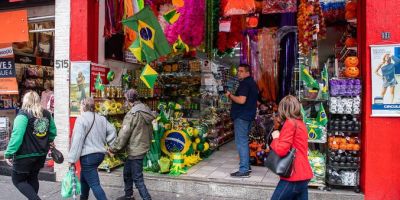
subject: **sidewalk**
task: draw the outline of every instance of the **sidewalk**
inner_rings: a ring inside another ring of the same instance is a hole
[[[26,199],[20,193],[14,186],[11,181],[11,177],[7,176],[0,176],[0,200],[21,200]],[[41,181],[40,186],[39,193],[42,200],[62,200],[60,193],[60,183],[55,182],[51,182]],[[161,192],[149,191],[152,196],[152,200],[200,200],[204,199],[211,200],[217,200],[217,199],[210,197],[198,197],[188,196],[179,195],[174,193]],[[107,195],[109,200],[115,199],[123,194],[123,188],[103,187]],[[141,199],[136,189],[135,192],[135,199],[139,200]],[[218,200],[232,200],[233,199],[222,198],[218,198]],[[96,198],[90,193],[90,199],[93,200]]]

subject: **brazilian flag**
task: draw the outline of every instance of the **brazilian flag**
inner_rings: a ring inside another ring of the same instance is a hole
[[[300,73],[301,79],[302,80],[303,80],[306,86],[309,88],[315,89],[319,89],[319,85],[317,81],[312,77],[309,71],[309,70],[306,69],[304,65],[301,65],[300,69],[301,71],[301,75]]]
[[[144,8],[134,15],[122,21],[123,25],[127,26],[136,32],[138,37],[129,48],[139,61],[144,61],[149,63],[157,59],[162,56],[169,54],[172,51],[167,40],[156,17],[148,6],[145,6]]]
[[[320,103],[320,105],[316,120],[317,120],[317,121],[320,125],[325,126],[327,124],[328,120],[327,115],[325,111],[324,107],[322,103]]]

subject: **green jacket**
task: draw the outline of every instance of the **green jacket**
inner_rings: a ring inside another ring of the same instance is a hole
[[[156,118],[152,112],[149,107],[142,103],[137,101],[129,112],[125,115],[122,127],[118,134],[117,138],[111,147],[111,151],[116,152],[120,151],[126,147],[128,154],[130,158],[139,159],[143,158],[148,151],[149,151],[153,132],[152,121]]]
[[[43,113],[44,117],[40,119],[35,119],[32,115],[21,110],[15,119],[11,136],[7,149],[5,152],[5,158],[13,158],[17,159],[38,156],[43,156],[47,154],[48,148],[49,143],[54,141],[57,134],[57,130],[53,119],[48,111],[44,110]]]

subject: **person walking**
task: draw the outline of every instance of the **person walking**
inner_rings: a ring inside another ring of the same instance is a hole
[[[312,170],[307,157],[308,152],[308,135],[306,126],[302,119],[300,102],[294,96],[288,95],[281,100],[278,107],[278,121],[283,122],[283,125],[281,131],[275,130],[277,131],[272,132],[272,136],[273,140],[270,147],[281,157],[286,156],[292,147],[296,149],[295,157],[292,168],[292,175],[288,178],[280,177],[280,180],[272,196],[271,200],[308,200],[308,183],[313,176]]]
[[[133,89],[129,89],[125,94],[126,99],[131,107],[130,111],[125,115],[122,127],[114,144],[110,148],[111,153],[115,153],[125,148],[126,147],[128,155],[128,159],[125,163],[123,173],[125,188],[124,187],[125,195],[116,199],[119,200],[133,200],[133,183],[135,183],[136,188],[137,188],[142,199],[147,200],[151,200],[151,197],[145,185],[143,175],[143,159],[147,152],[149,151],[153,132],[152,122],[155,118],[155,117],[150,108],[146,105],[139,101],[137,92]]]
[[[239,85],[234,96],[231,92],[226,92],[226,96],[232,101],[231,113],[231,117],[234,121],[234,125],[235,143],[240,157],[239,170],[236,172],[229,174],[233,177],[243,178],[250,176],[250,166],[249,162],[250,158],[249,151],[249,133],[251,126],[256,114],[258,94],[258,91],[256,83],[250,75],[250,66],[242,64],[238,68],[238,73]]]
[[[31,200],[38,200],[41,198],[38,196],[39,186],[38,175],[41,168],[43,168],[50,146],[54,146],[53,142],[57,134],[55,123],[50,113],[46,110],[42,108],[39,95],[35,92],[31,91],[24,95],[22,103],[22,107],[15,119],[11,136],[5,155],[6,161],[9,165],[12,165],[12,181],[15,187],[26,197]]]
[[[74,165],[79,159],[81,166],[81,193],[80,200],[87,200],[89,197],[89,190],[92,189],[92,191],[97,200],[106,200],[107,198],[105,192],[101,186],[97,169],[99,165],[103,162],[107,149],[105,148],[105,144],[112,145],[116,137],[116,131],[113,125],[107,121],[106,117],[101,116],[94,112],[95,106],[93,98],[89,97],[81,101],[81,115],[77,118],[74,126],[71,145],[68,157],[68,161],[70,166]]]

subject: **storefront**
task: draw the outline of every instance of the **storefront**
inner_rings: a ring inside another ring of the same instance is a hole
[[[21,105],[23,95],[28,91],[36,91],[43,99],[42,104],[47,110],[49,101],[53,94],[54,64],[54,1],[38,1],[34,3],[26,1],[13,2],[2,2],[0,12],[2,18],[4,18],[2,26],[4,28],[1,35],[1,61],[2,65],[1,80],[1,97],[0,114],[2,123],[0,149],[2,153],[6,149],[13,124],[14,119]],[[54,162],[49,158],[46,164],[47,171],[53,171]],[[54,176],[50,175],[45,178],[49,180],[55,180]],[[9,172],[3,169],[2,174]]]
[[[394,199],[399,198],[398,183],[398,164],[392,160],[400,154],[396,148],[398,143],[392,136],[399,122],[397,118],[388,118],[380,116],[372,116],[373,93],[371,76],[375,73],[371,68],[370,45],[395,44],[400,40],[399,32],[392,26],[395,16],[390,17],[400,6],[396,1],[383,1],[379,2],[367,0],[352,5],[343,16],[348,19],[338,26],[329,25],[335,18],[335,12],[325,15],[327,11],[323,6],[317,8],[323,11],[317,20],[303,21],[296,17],[297,24],[307,22],[300,30],[292,31],[299,35],[300,51],[304,58],[300,59],[298,74],[294,73],[293,80],[309,80],[305,83],[299,84],[293,83],[292,91],[279,91],[281,84],[275,84],[277,90],[271,94],[266,92],[264,96],[275,101],[279,99],[279,94],[283,95],[289,92],[303,98],[304,107],[308,104],[316,104],[316,111],[320,108],[330,113],[327,124],[316,124],[315,120],[310,120],[310,124],[318,127],[318,131],[312,132],[312,137],[323,144],[312,145],[315,159],[311,159],[315,165],[322,166],[320,184],[327,185],[333,185],[342,183],[332,174],[339,174],[343,171],[343,176],[355,176],[355,181],[359,177],[361,189],[367,199]],[[66,41],[58,41],[63,54],[57,52],[57,38],[56,42],[56,60],[70,60],[72,65],[55,69],[55,78],[60,80],[55,86],[56,105],[55,116],[60,125],[58,128],[63,130],[56,142],[67,151],[66,139],[70,132],[65,130],[72,130],[75,118],[70,116],[70,110],[64,106],[70,104],[71,99],[65,100],[65,92],[73,93],[70,83],[74,82],[72,76],[75,72],[73,68],[78,65],[90,68],[94,66],[108,68],[115,72],[111,65],[119,65],[131,70],[142,69],[144,65],[126,64],[126,59],[122,62],[105,61],[104,57],[109,50],[103,38],[106,12],[106,3],[102,1],[89,1],[83,5],[80,1],[71,0],[71,1],[56,2],[56,17],[63,18],[56,32],[60,30],[60,35],[69,36],[70,40]],[[196,64],[177,65],[188,69],[182,73],[172,74],[178,71],[173,69],[176,62],[169,63],[163,62],[159,65],[150,65],[160,74],[158,79],[172,75],[169,85],[186,82],[176,78],[182,75],[185,80],[189,73],[193,81],[192,72],[202,72],[207,69],[202,65],[208,62],[211,66],[216,65],[218,69],[226,69],[225,75],[233,75],[231,66],[218,67],[221,61],[216,61],[210,57],[212,52],[206,49],[207,56],[196,56],[194,61],[198,61],[203,64],[196,70]],[[267,41],[270,33],[260,31],[260,25],[256,25],[258,31],[254,31],[255,28],[246,28],[246,35],[247,45],[240,34],[238,39],[231,35],[231,39],[241,43],[242,55],[247,52],[246,56],[242,56],[241,62],[249,63],[256,67],[261,64],[256,61],[261,51],[254,51],[254,43],[258,43],[257,38],[265,37],[263,41]],[[222,122],[216,122],[215,127],[228,128],[220,131],[226,133],[207,141],[210,147],[216,141],[216,146],[223,143],[229,138],[229,129],[224,123],[229,124],[229,120],[219,120]],[[191,97],[188,101],[174,104],[171,108],[179,104],[188,107],[191,111],[202,110],[201,103],[195,99],[197,91],[187,90]],[[161,98],[164,93],[157,93],[157,83],[153,91],[141,90],[145,102],[154,108],[158,107],[152,97]],[[277,19],[270,16],[261,15],[261,16],[248,16],[248,26],[253,26],[258,19],[258,24],[269,23]],[[232,18],[222,23],[217,18],[216,23],[220,30],[227,27],[231,29],[219,34],[223,35],[230,32],[235,33],[235,23]],[[328,169],[330,163],[335,168],[347,167],[352,169],[352,163],[361,163],[359,170],[339,170],[334,173]],[[331,97],[354,103],[348,108],[334,104]],[[350,91],[356,94],[347,94],[339,91],[331,92],[338,85],[354,88]],[[324,62],[330,78],[335,76],[339,78],[322,81],[315,86],[315,79],[324,79]],[[330,86],[330,99],[325,98],[327,91],[322,91],[325,86]],[[325,51],[329,55],[334,54],[332,61],[326,63],[328,56],[324,56]],[[196,112],[190,112],[186,113],[182,111],[185,116],[196,117]],[[115,99],[119,98],[117,88],[116,93],[107,95]],[[332,117],[336,113],[345,114],[346,118]],[[208,105],[222,105],[217,101],[209,101]],[[352,63],[353,56],[357,56],[359,64]],[[344,127],[335,127],[335,120],[338,124],[343,122]],[[341,83],[342,74],[347,77],[345,83]],[[70,33],[63,31],[67,26],[71,26]],[[171,94],[176,94],[176,89],[165,93]],[[321,23],[322,16],[325,16],[325,25]],[[324,30],[327,40],[318,40],[324,36]],[[210,117],[220,115],[217,113],[210,113]],[[271,75],[266,74],[265,80],[268,81]],[[338,10],[344,12],[346,6],[342,4],[343,8]],[[220,80],[228,86],[231,82]],[[195,82],[190,88],[198,88]],[[290,44],[285,51],[290,53]],[[337,47],[337,52],[328,50]],[[348,152],[355,156],[337,152]],[[285,35],[287,40],[294,36]],[[221,50],[224,50],[224,44],[220,44]],[[350,96],[359,96],[359,98],[347,98]],[[111,53],[110,56],[124,55]],[[70,25],[66,20],[70,16]],[[90,61],[83,65],[81,61]],[[356,185],[359,183],[353,182],[349,185]],[[218,94],[218,87],[213,90]],[[312,89],[304,88],[305,84]],[[210,96],[202,99],[213,99]],[[278,30],[268,29],[268,31],[280,31]],[[274,53],[270,56],[282,55]],[[317,36],[310,38],[309,34]],[[209,31],[213,27],[207,26]],[[205,41],[212,41],[208,37]],[[264,60],[269,61],[267,55]],[[210,42],[207,47],[213,46]],[[205,82],[209,83],[212,77]],[[207,84],[200,83],[201,87]],[[285,76],[290,82],[291,78]],[[270,86],[265,90],[270,91]],[[346,130],[351,125],[352,129]],[[302,8],[296,8],[300,12]],[[313,56],[307,56],[311,52]],[[298,58],[294,58],[294,64]],[[179,88],[179,92],[185,89]],[[143,86],[137,85],[138,89]],[[109,73],[104,71],[103,75]],[[312,29],[307,29],[309,25]],[[341,70],[342,66],[347,66]],[[278,70],[280,68],[270,68]],[[257,80],[262,80],[262,76]],[[334,160],[329,160],[332,156]],[[230,107],[225,105],[221,107]],[[65,120],[69,119],[69,123]]]

